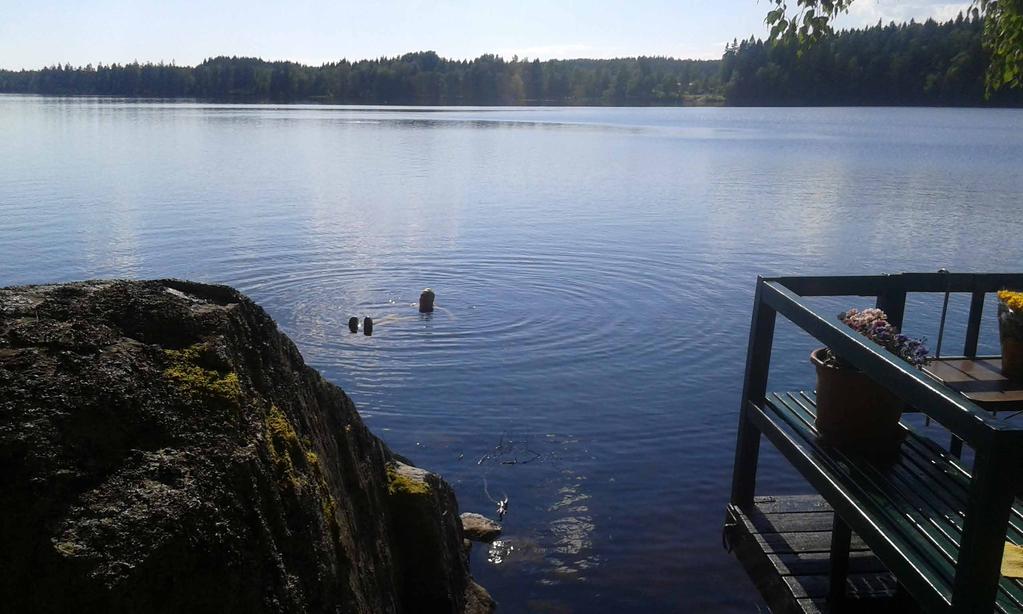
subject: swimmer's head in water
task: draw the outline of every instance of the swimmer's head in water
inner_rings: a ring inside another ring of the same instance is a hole
[[[429,287],[423,290],[420,296],[419,303],[419,311],[422,313],[431,313],[434,309],[435,294]]]

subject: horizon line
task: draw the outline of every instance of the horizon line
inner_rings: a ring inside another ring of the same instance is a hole
[[[558,62],[587,61],[617,61],[647,59],[654,59],[684,62],[709,62],[720,61],[722,57],[710,58],[680,57],[669,55],[644,54],[607,57],[573,57],[540,59],[514,54],[510,57],[502,53],[486,52],[476,56],[460,58],[443,56],[435,51],[428,50],[410,51],[394,55],[385,55],[356,59],[344,57],[337,59],[317,61],[297,59],[266,59],[262,56],[253,55],[221,54],[208,56],[199,62],[192,64],[179,64],[174,60],[134,60],[121,62],[117,61],[106,63],[101,62],[80,64],[68,62],[57,62],[33,68],[13,68],[0,65],[0,71],[15,72],[30,72],[69,66],[75,70],[89,68],[138,65],[143,66],[167,66],[179,68],[195,68],[205,63],[218,59],[239,60],[253,60],[265,63],[288,63],[313,68],[318,68],[334,64],[389,61],[401,60],[404,56],[434,53],[441,61],[454,62],[472,62],[491,56],[507,63]]]
[[[432,49],[423,49],[415,51],[407,51],[391,55],[383,55],[353,59],[344,56],[339,59],[324,59],[320,60],[307,58],[289,59],[265,59],[260,55],[230,54],[209,55],[199,62],[178,64],[175,59],[149,59],[141,61],[137,58],[127,61],[73,63],[66,61],[34,67],[21,66],[17,68],[0,65],[0,71],[15,72],[26,72],[39,71],[51,68],[70,66],[75,69],[83,69],[89,66],[126,66],[136,64],[143,66],[172,66],[182,68],[195,68],[208,61],[219,58],[240,59],[253,59],[269,63],[290,63],[313,68],[344,62],[355,64],[361,62],[373,62],[385,60],[394,60],[410,54],[433,53],[443,60],[454,62],[471,62],[486,56],[494,56],[511,63],[518,54],[513,52],[510,60],[506,51],[484,52],[472,57],[445,56]],[[638,54],[609,57],[549,57],[542,60],[539,56],[530,58],[527,54],[518,59],[519,62],[534,61],[547,62],[566,61],[609,61],[647,58],[697,62],[719,61],[723,58],[726,47],[734,42],[746,42],[750,40],[766,41],[766,39],[752,34],[747,37],[733,37],[732,41],[725,41],[718,57],[684,57],[668,54]],[[914,18],[901,21],[890,20],[887,24],[881,20],[874,24],[857,27],[845,27],[835,30],[835,35],[847,32],[868,30],[877,27],[904,26],[934,22],[941,25],[957,21],[961,17],[968,19],[972,16],[961,13],[955,17],[941,20],[930,17],[919,21]]]

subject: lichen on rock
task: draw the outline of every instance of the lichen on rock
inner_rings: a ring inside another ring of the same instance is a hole
[[[5,469],[0,486],[0,602],[9,611],[184,612],[486,612],[494,603],[468,574],[454,493],[439,477],[401,462],[364,425],[349,397],[310,368],[262,309],[231,288],[173,280],[144,282],[104,281],[0,289],[0,463]]]
[[[395,461],[389,464],[387,469],[389,495],[404,495],[413,496],[428,495],[430,491],[427,472],[418,468]]]
[[[339,529],[337,515],[338,505],[327,483],[317,454],[309,449],[313,444],[308,440],[303,444],[289,420],[276,405],[271,405],[266,418],[266,442],[267,450],[278,475],[278,483],[282,491],[292,496],[310,496],[316,499],[325,520],[335,534]]]
[[[236,405],[241,403],[241,391],[237,373],[233,372],[221,373],[216,370],[203,367],[203,362],[209,362],[210,348],[208,343],[198,343],[181,350],[163,350],[171,363],[163,372],[164,376],[174,381],[184,390],[191,394],[201,398],[217,399]]]

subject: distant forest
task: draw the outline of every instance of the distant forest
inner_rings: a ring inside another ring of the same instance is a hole
[[[485,55],[470,61],[447,60],[430,51],[389,58],[351,62],[345,60],[313,67],[290,62],[269,62],[253,58],[217,57],[190,68],[161,64],[98,65],[79,68],[60,65],[36,71],[0,71],[0,91],[61,95],[74,94],[143,97],[186,97],[204,99],[258,101],[308,101],[347,104],[480,105],[680,105],[701,95],[720,93],[720,62],[646,57],[624,59],[528,61]]]
[[[985,99],[984,74],[991,57],[982,44],[983,21],[976,17],[965,18],[961,15],[955,20],[940,24],[932,20],[921,23],[879,25],[866,29],[840,32],[810,47],[784,43],[772,44],[757,40],[735,42],[727,47],[722,62],[721,79],[728,105],[852,106],[863,105],[898,106],[1023,106],[1023,90],[1002,90]]]
[[[255,58],[217,57],[190,68],[168,64],[57,65],[39,70],[18,71],[0,70],[0,92],[57,95],[84,95],[273,102],[315,102],[348,104],[471,105],[540,105],[675,106],[693,104],[766,105],[856,105],[1023,106],[1023,90],[1003,91],[985,99],[984,72],[990,58],[981,41],[983,23],[978,17],[960,17],[953,21],[881,25],[861,30],[843,31],[809,48],[790,43],[770,43],[755,39],[728,44],[722,60],[705,61],[650,57],[603,60],[507,60],[491,54],[464,61],[445,59],[430,51],[372,60],[331,62],[315,68],[291,62],[270,62]]]

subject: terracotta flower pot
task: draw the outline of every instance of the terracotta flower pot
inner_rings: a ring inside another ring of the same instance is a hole
[[[898,448],[903,434],[899,422],[905,403],[886,388],[877,383],[855,368],[835,366],[825,363],[827,348],[821,348],[811,353],[810,359],[817,372],[817,408],[816,425],[821,438],[827,443],[833,446],[863,453],[885,455]]]

